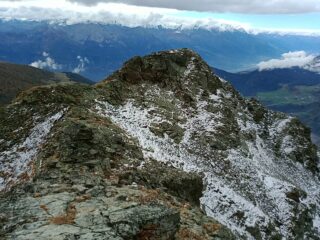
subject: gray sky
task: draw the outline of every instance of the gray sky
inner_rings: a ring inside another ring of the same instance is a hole
[[[320,0],[122,0],[118,1],[100,0],[68,0],[70,1],[88,5],[94,5],[100,2],[118,2],[141,6],[156,7],[173,8],[181,10],[205,11],[222,12],[247,13],[295,13],[320,12]]]
[[[245,13],[268,14],[282,14],[303,13],[320,12],[320,0],[117,0],[67,0],[67,1],[81,4],[89,6],[93,6],[102,3],[122,3],[139,6],[167,8],[171,8],[180,10],[197,11],[222,12],[235,13]],[[0,2],[21,2],[25,0],[0,0]]]

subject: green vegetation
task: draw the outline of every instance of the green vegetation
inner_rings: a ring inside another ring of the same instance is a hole
[[[269,106],[278,105],[288,105],[286,104],[301,105],[310,104],[317,101],[318,97],[317,96],[320,92],[320,85],[315,85],[317,86],[296,86],[292,87],[284,86],[281,88],[275,91],[269,92],[258,92],[257,96],[259,100],[265,103]]]
[[[320,106],[319,102],[320,100],[320,83],[319,85],[307,86],[296,86],[292,87],[284,86],[282,88],[275,91],[267,92],[261,92],[257,94],[257,98],[263,103],[270,108],[277,111],[285,112],[297,117],[304,122],[307,126],[311,128],[313,133],[313,139],[314,143],[320,146]]]
[[[0,105],[4,105],[8,104],[20,93],[33,87],[35,87],[59,83],[68,83],[75,82],[88,84],[92,84],[91,81],[77,74],[71,73],[56,73],[24,65],[15,64],[0,62]]]

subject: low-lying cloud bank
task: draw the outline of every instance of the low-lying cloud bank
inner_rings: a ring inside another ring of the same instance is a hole
[[[90,62],[87,57],[77,56],[77,58],[79,61],[79,62],[78,66],[73,69],[72,72],[75,73],[79,74],[87,70],[86,69],[87,64],[91,63]]]
[[[42,55],[42,59],[37,60],[29,64],[31,66],[36,68],[48,70],[53,71],[59,71],[65,68],[66,66],[63,65],[56,62],[56,60],[52,57],[51,57],[49,53],[45,52],[43,52]],[[88,58],[87,57],[77,56],[78,65],[72,69],[72,72],[75,73],[79,74],[86,71],[87,66],[90,62]]]
[[[129,27],[156,27],[160,26],[171,29],[185,29],[200,28],[209,30],[230,31],[243,31],[254,34],[264,32],[285,34],[310,35],[320,35],[320,31],[310,30],[301,30],[297,29],[293,30],[281,29],[254,29],[250,23],[244,22],[233,21],[208,17],[195,17],[189,12],[184,12],[179,10],[166,8],[137,6],[119,3],[112,3],[111,1],[97,2],[87,1],[80,5],[80,1],[55,0],[55,1],[46,0],[0,1],[0,19],[7,20],[50,21],[48,22],[70,25],[80,23],[88,23],[117,24]],[[97,4],[88,6],[84,3],[96,3]],[[159,1],[153,6],[163,6],[158,3],[163,1]],[[144,5],[144,1],[142,3],[136,5]],[[208,6],[212,3],[209,1]]]
[[[60,70],[62,67],[62,65],[58,64],[51,56],[50,58],[50,54],[46,52],[43,52],[42,54],[43,58],[31,63],[30,66],[41,69],[55,70],[53,71]]]
[[[122,4],[109,3],[105,3],[90,7],[79,5],[62,0],[56,0],[53,4],[46,0],[40,2],[29,0],[21,2],[19,1],[14,4],[8,1],[4,2],[0,0],[0,19],[9,20],[50,21],[48,22],[72,25],[72,24],[85,23],[117,24],[129,27],[156,27],[160,26],[172,29],[187,29],[194,28],[217,29],[222,31],[231,30],[241,30],[246,31],[250,29],[250,24],[220,19],[206,18],[196,19],[198,18],[187,17],[179,15],[180,11],[172,9],[167,9],[144,7],[140,7]]]
[[[259,70],[259,71],[277,69],[282,69],[296,67],[307,69],[309,70],[318,72],[319,70],[316,59],[317,59],[315,55],[306,53],[305,51],[296,51],[294,52],[290,52],[282,54],[282,57],[279,59],[273,59],[266,61],[260,62],[257,66]]]

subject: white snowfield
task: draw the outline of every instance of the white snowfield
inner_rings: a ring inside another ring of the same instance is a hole
[[[225,151],[212,149],[198,140],[204,137],[216,138],[220,128],[224,127],[226,118],[222,109],[230,99],[230,94],[222,89],[209,96],[207,101],[202,100],[200,90],[196,102],[196,108],[187,108],[176,98],[172,92],[163,90],[153,85],[145,94],[144,99],[150,100],[148,106],[140,106],[134,99],[130,99],[122,106],[114,106],[106,102],[96,101],[96,112],[105,117],[109,118],[116,124],[137,140],[143,150],[145,161],[152,158],[188,172],[194,172],[205,173],[204,182],[206,186],[201,199],[201,206],[206,213],[227,226],[239,235],[250,239],[254,239],[247,228],[258,226],[263,232],[270,222],[281,222],[280,228],[275,229],[287,239],[293,239],[291,230],[294,207],[285,194],[296,189],[306,192],[307,198],[300,199],[299,210],[311,209],[313,204],[317,210],[313,218],[314,227],[320,233],[320,217],[319,213],[320,199],[320,183],[309,170],[299,163],[293,161],[287,157],[295,148],[295,141],[289,136],[283,136],[284,132],[293,118],[276,119],[265,133],[265,128],[254,121],[253,116],[240,105],[234,108],[237,123],[241,136],[251,135],[253,139],[243,138],[240,147],[230,148]],[[178,124],[185,131],[181,142],[177,143],[167,135],[157,136],[149,129],[151,125],[167,122],[173,124],[173,120],[161,114],[162,109],[152,102],[160,96],[175,104],[177,110],[185,121]],[[280,149],[281,157],[275,155],[274,151],[271,147],[273,142],[278,139],[282,141]],[[195,70],[191,62],[183,77],[187,77]],[[208,111],[208,106],[213,106],[217,112]],[[262,137],[262,133],[268,134],[268,137]],[[261,237],[266,238],[266,234]]]
[[[4,173],[4,177],[0,175],[0,191],[7,190],[14,185],[20,181],[30,178],[32,175],[34,160],[38,153],[50,132],[55,122],[61,119],[66,109],[65,109],[47,118],[42,122],[36,124],[30,131],[29,135],[22,143],[14,145],[11,149],[0,153],[0,173]]]

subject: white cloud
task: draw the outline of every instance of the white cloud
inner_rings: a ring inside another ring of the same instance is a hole
[[[44,51],[42,55],[45,57],[49,57],[49,53],[45,52]]]
[[[79,63],[77,67],[73,69],[73,71],[71,72],[79,74],[80,73],[85,71],[86,69],[86,65],[91,62],[85,57],[84,58],[80,56],[77,56],[77,58],[79,61]]]
[[[186,29],[195,28],[214,29],[223,31],[232,30],[242,30],[250,33],[257,34],[262,32],[286,34],[309,35],[319,35],[320,31],[314,30],[302,29],[279,29],[276,31],[273,29],[253,29],[250,23],[215,18],[194,16],[183,11],[170,8],[159,8],[162,7],[174,7],[173,3],[187,6],[193,4],[205,7],[208,12],[212,4],[221,10],[220,5],[235,9],[234,4],[244,7],[254,4],[267,4],[260,1],[253,1],[245,0],[239,4],[239,1],[231,0],[221,1],[223,0],[213,1],[209,0],[191,1],[183,1],[183,5],[180,1],[170,1],[171,5],[164,3],[169,1],[116,1],[117,3],[110,1],[79,1],[57,0],[53,1],[49,0],[24,0],[18,1],[0,0],[0,19],[9,20],[49,21],[49,22],[69,25],[88,22],[106,24],[118,24],[129,27],[135,27],[139,26],[146,27],[157,27],[160,25],[166,28],[179,28]],[[276,0],[267,2],[275,9],[278,9],[275,2],[279,2],[281,0]],[[120,3],[118,2],[123,2],[140,5],[142,6],[137,6]],[[92,3],[88,5],[79,4],[82,3]],[[148,5],[154,7],[146,7],[141,5]],[[243,4],[241,3],[252,2],[251,4]],[[295,7],[302,4],[296,3]],[[286,6],[290,6],[289,1]],[[314,11],[316,9],[314,4]],[[187,7],[193,10],[191,7]]]
[[[50,57],[49,53],[45,52],[43,52],[42,55],[43,55],[43,59],[42,60],[38,60],[34,62],[31,63],[30,66],[41,69],[56,70],[58,70],[62,68],[62,65],[56,63],[54,59]]]
[[[57,0],[53,1],[45,0],[40,1],[34,0],[27,0],[23,1],[0,1],[0,18],[8,20],[16,19],[21,20],[46,21],[63,23],[68,24],[74,24],[88,22],[108,24],[118,24],[130,27],[135,27],[139,26],[148,27],[156,27],[160,25],[167,28],[190,28],[199,27],[209,29],[231,30],[238,29],[246,30],[250,29],[250,24],[233,21],[229,21],[221,19],[205,18],[200,19],[196,18],[180,16],[180,11],[172,9],[168,9],[136,6],[116,3],[100,3],[94,6],[88,6],[72,3],[65,0]]]
[[[266,61],[261,62],[257,64],[259,71],[275,69],[282,69],[287,68],[298,67],[308,69],[310,69],[310,67],[313,63],[316,57],[315,55],[309,54],[304,51],[297,51],[293,52],[290,52],[282,54],[282,57],[279,59],[273,59]]]
[[[101,3],[112,2],[118,2],[140,6],[156,7],[161,8],[170,8],[182,10],[202,11],[223,12],[250,13],[278,13],[282,14],[287,13],[300,13],[313,12],[320,11],[320,4],[319,0],[305,0],[301,1],[293,0],[272,0],[268,1],[254,0],[198,0],[197,1],[193,0],[160,0],[162,1],[156,0],[69,0],[70,2],[74,2],[83,4],[91,6]]]

